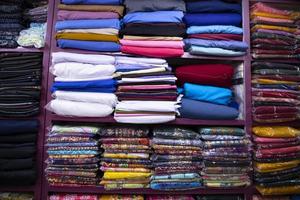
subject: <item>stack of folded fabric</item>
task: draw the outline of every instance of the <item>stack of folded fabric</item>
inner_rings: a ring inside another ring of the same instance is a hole
[[[233,91],[229,88],[232,86],[232,78],[234,71],[233,66],[226,64],[199,64],[197,65],[193,65],[181,66],[176,68],[176,76],[182,89],[178,89],[183,96],[180,109],[179,110],[181,117],[187,118],[202,119],[206,119],[210,120],[215,119],[219,120],[222,119],[235,119],[239,116],[238,106],[234,99]]]
[[[259,59],[290,59],[296,58],[294,52],[296,41],[294,33],[296,32],[296,26],[292,16],[292,12],[289,11],[271,7],[269,5],[259,2],[252,5],[251,10],[251,26],[252,52],[252,57]]]
[[[34,195],[29,193],[16,193],[7,192],[3,193],[0,193],[0,199],[3,200],[34,200]]]
[[[199,196],[200,195],[196,196],[196,200],[244,200],[244,197],[243,196],[233,195],[211,195]]]
[[[99,200],[144,200],[144,199],[143,195],[127,195],[116,194],[112,195],[100,195],[98,199]]]
[[[18,45],[16,41],[20,31],[24,28],[22,24],[21,25],[22,19],[22,8],[23,0],[2,0],[0,3],[0,48],[16,48]]]
[[[184,190],[193,189],[201,187],[202,183],[201,178],[199,172],[201,169],[202,143],[199,134],[191,130],[179,128],[155,128],[153,131],[153,138],[151,142],[152,148],[154,149],[154,153],[151,158],[153,163],[154,170],[154,174],[151,178],[151,188],[157,190]]]
[[[124,24],[124,28],[120,32],[124,36],[121,42],[122,45],[121,49],[123,53],[133,54],[154,57],[180,57],[184,52],[183,48],[184,44],[182,39],[185,34],[185,26],[182,20],[185,9],[185,4],[183,0],[166,0],[162,1],[158,0],[125,0],[124,2],[126,6],[127,12],[123,20]]]
[[[36,161],[35,155],[37,147],[36,146],[36,139],[38,134],[39,124],[38,120],[0,120],[0,186],[19,186],[34,185],[36,178],[35,159]]]
[[[78,125],[53,125],[49,134],[48,137],[46,146],[48,147],[47,151],[48,155],[46,173],[47,179],[50,185],[57,186],[66,186],[97,185],[99,180],[98,176],[99,164],[100,146],[99,148],[97,137],[100,130],[98,127]]]
[[[2,53],[0,56],[0,117],[25,117],[34,116],[39,114],[41,82],[42,72],[42,54],[38,53]]]
[[[27,29],[21,31],[17,41],[20,46],[25,47],[31,47],[40,48],[44,47],[45,43],[46,28],[47,14],[47,1],[38,1],[34,8],[26,10],[24,14],[24,19],[29,21],[27,22],[30,23],[30,27]]]
[[[195,200],[193,196],[189,195],[147,195],[146,200]]]
[[[299,109],[300,101],[299,99],[300,67],[296,65],[283,63],[265,62],[252,62],[252,91],[253,113],[253,121],[260,122],[275,123],[293,121],[299,119]]]
[[[148,188],[151,174],[151,162],[149,158],[149,154],[151,153],[148,135],[149,131],[147,128],[131,127],[107,127],[102,129],[100,134],[101,138],[101,146],[104,150],[101,160],[101,170],[104,174],[100,183],[106,190],[115,189],[142,188]]]
[[[98,200],[98,196],[97,195],[81,194],[54,194],[50,195],[48,199],[51,200]]]
[[[88,117],[104,117],[109,116],[113,111],[118,98],[114,94],[116,82],[111,75],[115,72],[115,58],[110,56],[100,55],[75,54],[71,53],[58,52],[52,54],[52,60],[53,66],[51,70],[55,76],[55,81],[52,86],[52,90],[54,99],[47,106],[48,109],[59,115],[67,116]]]
[[[254,176],[256,187],[262,195],[275,195],[300,194],[300,180],[299,176],[300,172],[300,142],[299,138],[300,134],[300,130],[291,127],[279,126],[267,127],[263,126],[261,127],[253,127],[253,132],[254,136],[253,139],[255,146],[254,161],[255,159],[254,168],[255,171]]]
[[[249,147],[250,141],[245,134],[244,130],[240,128],[220,127],[212,127],[210,128],[200,128],[199,132],[201,135],[202,140],[204,140],[203,161],[204,168],[201,173],[203,180],[204,185],[207,187],[227,188],[236,187],[242,187],[249,186],[251,183],[250,178],[248,174],[251,170],[251,155]]]
[[[277,196],[279,197],[273,196],[269,197],[258,195],[254,195],[252,199],[253,200],[293,200],[291,197],[287,196]]]
[[[120,102],[117,104],[114,117],[117,122],[126,123],[162,123],[171,121],[176,119],[175,118],[177,107],[177,88],[175,84],[176,78],[169,68],[166,60],[160,59],[141,58],[117,57],[116,60],[117,76],[119,76],[117,95]]]
[[[121,0],[104,0],[100,1],[88,0],[79,1],[75,0],[62,0],[58,7],[57,20],[55,28],[57,32],[56,36],[57,44],[60,48],[69,48],[85,50],[105,52],[118,52],[120,49],[118,34],[120,27],[120,22],[119,18],[123,16],[124,7],[120,5]]]
[[[241,13],[242,8],[240,4],[236,2],[234,3],[221,0],[187,0],[186,7],[187,13],[184,17],[185,22],[188,27],[187,31],[188,39],[184,39],[185,47],[190,54],[200,55],[221,56],[240,56],[245,55],[248,47],[247,43],[243,42],[243,31],[241,27],[242,18]]]

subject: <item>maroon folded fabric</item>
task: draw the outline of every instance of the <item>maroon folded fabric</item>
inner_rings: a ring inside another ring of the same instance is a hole
[[[263,144],[268,143],[270,144],[275,143],[287,143],[294,142],[300,140],[297,137],[293,138],[272,138],[260,137],[253,135],[253,140],[255,143],[259,143]]]
[[[196,64],[198,65],[193,65],[181,66],[176,68],[176,76],[178,79],[179,84],[183,84],[187,82],[199,84],[211,85],[215,86],[224,87],[231,87],[232,85],[232,78],[234,71],[233,67],[231,65],[223,64]]]
[[[261,54],[279,54],[290,55],[294,53],[292,50],[277,50],[261,49],[253,48],[252,51],[252,53]]]
[[[252,91],[252,94],[253,96],[266,97],[288,98],[298,99],[298,95],[294,94],[295,93],[285,92],[277,92],[273,91],[275,92],[267,91]]]
[[[279,114],[284,113],[297,114],[298,111],[296,107],[282,106],[258,106],[260,107],[255,107],[251,110],[253,110],[253,114]]]
[[[288,118],[297,118],[297,113],[277,113],[275,114],[264,114],[254,115],[255,119],[262,119],[260,120],[267,119],[273,119]]]
[[[258,38],[253,40],[252,39],[252,44],[265,44],[280,45],[289,45],[291,44],[287,41],[282,40],[268,39],[262,39]]]
[[[256,151],[255,153],[255,157],[260,158],[285,158],[290,157],[299,156],[299,152],[288,153],[276,154],[261,154],[260,152]]]
[[[217,40],[224,40],[228,41],[232,40],[241,41],[243,40],[243,35],[235,34],[192,34],[187,36],[189,37],[187,38],[196,38],[200,39]]]

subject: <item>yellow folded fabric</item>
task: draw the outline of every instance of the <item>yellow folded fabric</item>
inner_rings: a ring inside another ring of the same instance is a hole
[[[184,38],[178,37],[171,37],[155,36],[135,36],[129,35],[125,35],[124,34],[123,39],[128,40],[138,40],[155,41],[182,41],[183,39]]]
[[[298,84],[297,82],[287,81],[274,80],[270,79],[254,79],[253,78],[252,83],[267,84]]]
[[[300,185],[293,186],[289,186],[285,185],[287,186],[275,187],[266,187],[256,186],[257,190],[263,195],[283,195],[296,194],[300,194]]]
[[[287,138],[291,137],[295,137],[300,136],[300,130],[291,127],[285,126],[270,126],[272,127],[266,126],[256,126],[258,127],[253,127],[253,129],[252,130],[255,135],[262,137],[275,137],[273,138],[280,137]]]
[[[131,179],[146,178],[151,176],[151,173],[141,172],[105,172],[103,176],[103,179]]]
[[[285,15],[281,15],[269,13],[263,12],[251,12],[251,17],[257,16],[266,17],[274,18],[285,19],[292,19],[292,16]]]
[[[99,196],[99,200],[124,200],[122,199],[131,200],[144,200],[144,197],[141,195],[120,195],[116,194],[118,195],[103,195]]]
[[[254,162],[254,166],[257,171],[263,173],[279,171],[296,167],[300,164],[300,160],[295,160],[286,162],[268,163],[262,163]]]
[[[119,6],[105,5],[71,5],[59,4],[58,7],[61,10],[65,10],[82,11],[86,11],[103,12],[113,12],[117,13],[121,16],[123,16],[124,8],[123,6]]]
[[[118,42],[119,40],[118,36],[116,35],[108,35],[102,34],[84,33],[72,33],[65,32],[61,33],[57,33],[56,35],[56,39],[67,39],[76,40],[93,41],[103,41]]]
[[[266,25],[262,25],[258,24],[254,26],[251,28],[251,32],[252,30],[253,32],[257,30],[257,29],[261,29],[276,30],[288,32],[293,33],[298,29],[294,28],[291,28],[282,26]]]
[[[103,153],[103,157],[106,158],[122,158],[129,159],[127,158],[131,159],[130,158],[134,159],[141,158],[149,158],[149,154],[143,153]]]

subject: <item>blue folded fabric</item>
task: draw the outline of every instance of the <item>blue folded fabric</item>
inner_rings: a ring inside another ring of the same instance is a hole
[[[189,49],[188,47],[188,52],[193,55],[200,55],[217,56],[223,56],[227,57],[242,56],[246,54],[246,52],[244,51],[237,51],[229,50],[221,48],[203,47],[192,45]]]
[[[227,25],[240,26],[242,21],[242,17],[240,14],[236,13],[200,13],[198,14],[187,14],[184,16],[184,20],[187,26],[196,26],[215,25]]]
[[[187,189],[192,189],[201,187],[203,185],[199,182],[166,182],[164,183],[151,183],[150,185],[151,189],[158,190],[166,190]]]
[[[183,15],[184,15],[182,11],[157,11],[153,12],[139,12],[129,13],[124,16],[123,21],[125,24],[130,23],[157,23],[162,22],[181,23],[182,21]]]
[[[208,102],[225,105],[227,105],[231,102],[232,96],[232,92],[230,89],[218,87],[201,85],[193,84],[189,83],[185,83],[184,86],[184,97],[190,99]]]
[[[30,120],[0,120],[0,135],[5,135],[22,134],[30,134],[38,132],[39,125],[39,121],[34,119]]]
[[[62,3],[65,4],[78,4],[95,5],[118,5],[122,4],[122,0],[62,0]]]
[[[211,120],[230,120],[235,119],[238,117],[239,113],[237,109],[230,107],[222,105],[214,104],[195,100],[184,98],[182,98],[182,102],[181,106],[179,110],[181,117],[186,118],[196,119]]]
[[[97,20],[71,20],[59,21],[57,22],[55,27],[56,29],[56,31],[67,29],[92,29],[105,28],[109,28],[120,29],[120,23],[119,19],[101,19]]]
[[[115,90],[116,84],[116,80],[112,79],[106,79],[108,80],[104,80],[86,81],[69,81],[65,82],[59,81],[53,83],[51,92],[55,92],[57,90],[75,91],[79,91],[88,92],[86,91],[93,92],[109,92],[109,93]]]
[[[228,25],[211,25],[207,26],[194,26],[188,27],[187,32],[187,34],[199,34],[212,33],[217,34],[221,33],[226,34],[243,34],[243,29],[239,27]]]
[[[59,39],[58,41],[57,39],[58,46],[61,48],[69,48],[85,50],[93,51],[106,52],[120,52],[121,47],[118,43],[112,42],[108,42],[90,41],[85,41],[73,40],[63,39]]]
[[[184,42],[187,48],[188,46],[188,48],[192,45],[203,47],[210,47],[227,49],[232,50],[242,51],[246,51],[248,48],[248,47],[247,43],[239,41],[233,41],[235,40],[230,41],[218,40],[212,40],[198,39],[192,38],[190,39],[185,39]]]
[[[242,9],[241,5],[237,3],[228,3],[221,0],[207,0],[203,1],[187,2],[186,5],[187,13],[197,13],[210,12],[214,13],[219,12],[234,12],[241,13]]]

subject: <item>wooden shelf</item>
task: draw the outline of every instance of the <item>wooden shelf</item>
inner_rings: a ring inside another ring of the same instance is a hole
[[[242,120],[200,120],[194,119],[180,118],[175,119],[177,120],[170,122],[164,124],[181,125],[197,125],[202,126],[202,125],[225,126],[244,126],[246,121]],[[84,122],[103,123],[117,123],[112,116],[100,118],[88,117],[66,117],[53,114],[51,114],[51,120],[56,121],[60,121],[79,122]]]
[[[190,190],[178,191],[166,191],[147,189],[133,189],[111,190],[104,190],[104,188],[100,186],[94,186],[66,187],[68,186],[63,187],[49,186],[48,188],[48,192],[57,192],[76,193],[76,192],[80,193],[84,193],[105,194],[156,194],[172,195],[187,194],[193,195],[208,194],[243,194],[247,192],[251,187],[245,188],[224,188],[220,189],[216,188],[203,188]]]

